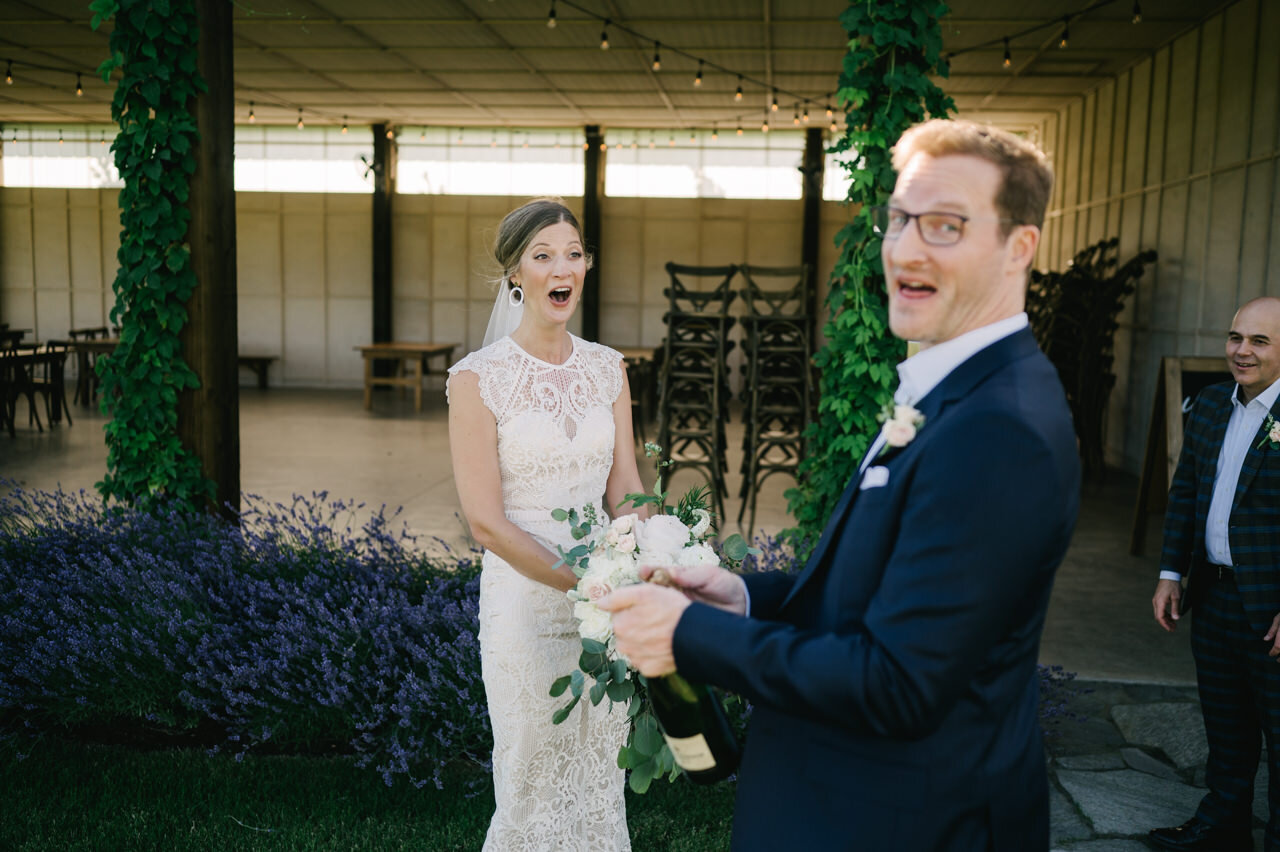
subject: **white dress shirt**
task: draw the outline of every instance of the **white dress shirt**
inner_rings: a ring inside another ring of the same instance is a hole
[[[1210,505],[1206,520],[1205,536],[1206,556],[1209,563],[1226,566],[1233,565],[1229,542],[1229,519],[1244,460],[1272,406],[1280,395],[1279,379],[1247,404],[1241,403],[1239,384],[1231,396],[1232,410],[1218,458]],[[1162,569],[1160,579],[1181,581],[1181,573]]]
[[[899,386],[894,395],[894,404],[914,406],[959,366],[981,350],[1029,325],[1027,313],[1021,312],[1013,316],[987,325],[925,349],[900,363],[897,368],[900,380]],[[860,466],[861,473],[879,453],[886,440],[882,432],[877,434]]]

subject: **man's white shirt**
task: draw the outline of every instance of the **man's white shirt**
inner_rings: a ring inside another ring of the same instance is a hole
[[[894,404],[914,406],[959,366],[981,350],[1029,325],[1027,313],[1021,312],[1014,316],[986,325],[925,349],[900,363],[897,368],[900,381],[894,396]],[[877,434],[859,468],[859,474],[863,473],[871,461],[879,454],[885,443],[883,432]]]
[[[1210,563],[1228,566],[1232,565],[1229,541],[1229,519],[1244,460],[1255,437],[1280,393],[1279,379],[1246,405],[1240,401],[1240,388],[1238,384],[1231,397],[1232,410],[1218,458],[1210,506],[1207,514],[1205,533],[1206,555]],[[1176,571],[1162,570],[1159,578],[1181,582],[1182,575]]]

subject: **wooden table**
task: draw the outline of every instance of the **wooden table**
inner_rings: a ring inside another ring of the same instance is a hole
[[[87,406],[91,405],[96,398],[97,380],[95,365],[97,356],[111,355],[120,343],[119,338],[93,338],[75,339],[68,341],[68,348],[77,355],[77,380],[73,400]]]
[[[394,342],[382,342],[353,347],[364,357],[364,408],[369,411],[372,406],[372,390],[375,385],[388,386],[413,387],[415,411],[421,411],[423,377],[430,373],[428,360],[439,356],[443,359],[445,370],[452,363],[454,350],[458,347],[456,343]],[[374,376],[374,361],[387,360],[396,362],[396,375],[388,377]],[[407,362],[411,365],[410,375],[403,375],[403,365]]]

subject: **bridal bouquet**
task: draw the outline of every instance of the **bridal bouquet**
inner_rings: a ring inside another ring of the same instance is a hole
[[[569,523],[573,539],[579,543],[567,551],[560,548],[561,564],[569,565],[580,581],[567,595],[573,602],[583,647],[578,669],[554,681],[550,695],[572,694],[569,703],[555,712],[553,723],[563,722],[585,694],[595,706],[607,697],[611,705],[624,703],[631,723],[626,743],[619,749],[618,766],[631,770],[630,785],[635,792],[644,793],[653,779],[665,775],[673,780],[679,773],[650,707],[645,688],[647,682],[616,650],[610,615],[594,603],[619,587],[640,583],[639,566],[717,566],[724,564],[736,567],[747,554],[755,551],[736,533],[723,540],[719,554],[709,541],[714,529],[705,486],[686,492],[674,507],[667,506],[660,476],[652,494],[629,494],[621,505],[654,506],[654,516],[642,521],[634,512],[611,520],[599,517],[595,508],[553,510],[553,519]],[[646,456],[659,455],[658,445],[645,444]],[[594,681],[588,690],[588,678]]]

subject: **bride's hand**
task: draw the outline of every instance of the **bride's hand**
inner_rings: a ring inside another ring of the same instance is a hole
[[[703,603],[739,615],[746,615],[747,597],[745,583],[740,576],[717,566],[697,566],[689,567],[640,565],[641,578],[650,581],[656,571],[662,571],[666,581],[660,583],[682,590],[690,600]]]

